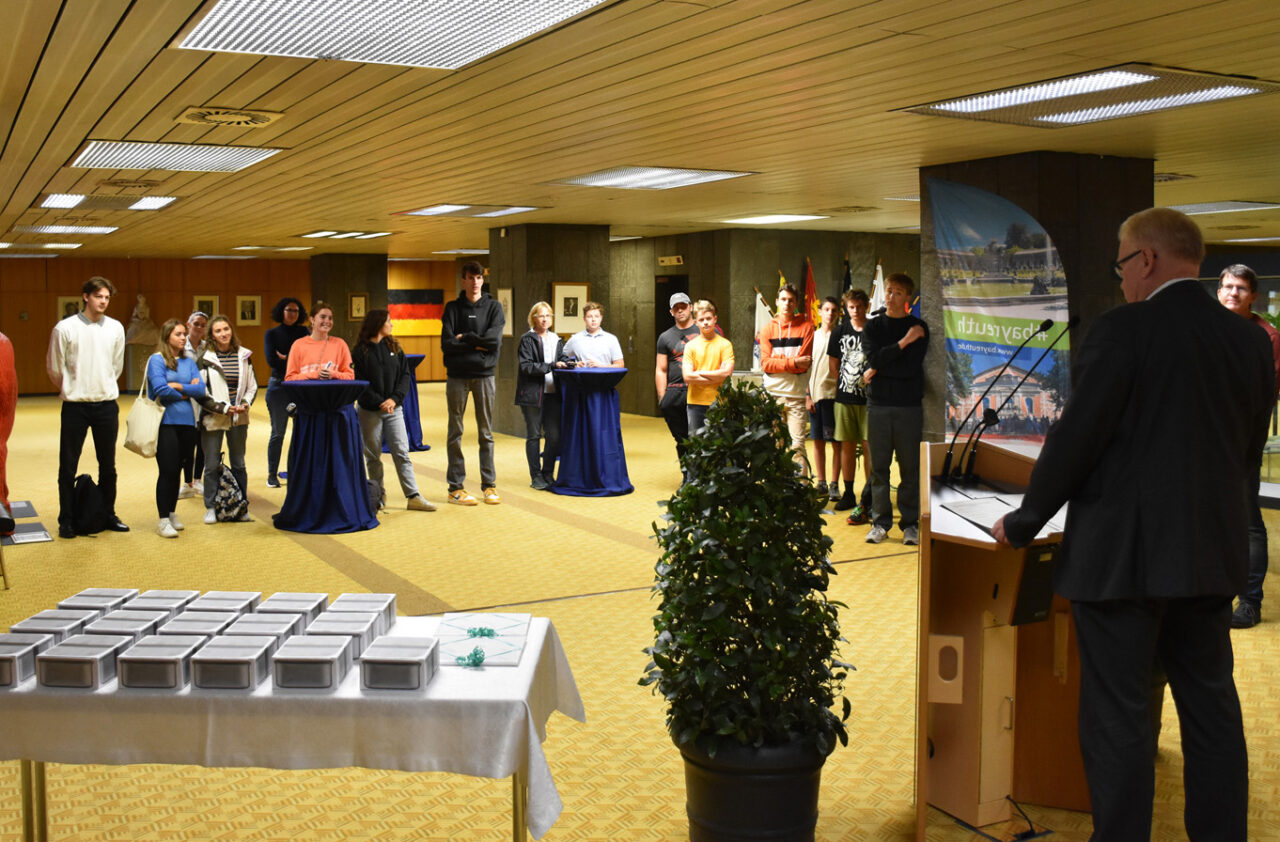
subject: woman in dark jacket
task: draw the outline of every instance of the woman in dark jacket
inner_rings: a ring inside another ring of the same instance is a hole
[[[357,400],[359,418],[368,477],[377,487],[380,501],[385,504],[381,455],[384,437],[395,464],[401,488],[406,498],[408,510],[435,511],[436,506],[422,497],[416,485],[413,465],[408,454],[408,439],[402,407],[405,396],[412,383],[409,365],[402,348],[392,335],[393,323],[386,309],[373,309],[366,315],[352,353],[352,363],[356,379],[368,381],[368,385]]]
[[[557,391],[552,372],[556,368],[564,368],[569,365],[563,355],[564,341],[550,331],[554,311],[548,303],[539,300],[531,309],[528,318],[531,329],[521,337],[517,350],[518,368],[515,403],[521,407],[526,425],[526,455],[533,489],[546,490],[554,483],[553,473],[560,446],[561,397]],[[539,460],[539,438],[546,439]]]

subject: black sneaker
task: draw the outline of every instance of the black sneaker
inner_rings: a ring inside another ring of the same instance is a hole
[[[1231,615],[1230,627],[1240,629],[1251,628],[1259,624],[1261,620],[1260,606],[1251,602],[1241,600]]]
[[[58,528],[58,537],[64,539],[73,539],[77,537],[75,530],[71,526],[65,525],[60,525]]]
[[[840,497],[834,508],[837,511],[844,511],[855,508],[856,504],[855,495],[850,491],[845,491]]]
[[[268,476],[266,483],[267,487],[272,488],[280,488],[281,484],[277,476],[273,474]]]
[[[546,481],[541,474],[537,474],[532,477],[530,485],[534,490],[546,490],[548,486]]]

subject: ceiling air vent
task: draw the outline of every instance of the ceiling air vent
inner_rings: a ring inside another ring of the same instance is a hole
[[[282,113],[213,107],[190,107],[180,114],[176,121],[180,123],[210,126],[221,126],[243,128],[255,128],[265,126],[273,123],[283,116]]]
[[[98,187],[106,189],[116,189],[142,191],[149,190],[157,187],[164,182],[161,180],[134,179],[122,178],[106,180],[98,181]]]

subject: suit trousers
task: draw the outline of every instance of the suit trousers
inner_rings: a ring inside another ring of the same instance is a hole
[[[1072,602],[1082,668],[1079,723],[1079,736],[1093,808],[1093,842],[1134,842],[1150,839],[1154,790],[1155,735],[1150,712],[1150,685],[1153,662],[1158,655],[1168,677],[1180,723],[1184,761],[1185,825],[1190,842],[1246,842],[1248,794],[1247,755],[1239,701],[1232,674],[1233,656],[1229,634],[1231,596],[1207,596],[1177,599]]]

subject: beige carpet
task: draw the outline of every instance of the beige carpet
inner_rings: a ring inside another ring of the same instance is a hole
[[[496,460],[503,505],[468,508],[442,505],[437,513],[407,512],[395,488],[379,529],[348,536],[303,536],[276,531],[269,523],[285,492],[264,487],[267,416],[260,405],[251,418],[248,461],[254,523],[204,526],[198,500],[178,503],[187,528],[178,541],[155,536],[154,462],[120,449],[119,513],[134,532],[5,549],[13,587],[0,593],[0,626],[4,627],[87,586],[282,591],[395,591],[403,614],[504,606],[552,618],[566,647],[588,714],[586,725],[556,715],[549,723],[546,751],[566,808],[547,840],[679,840],[687,838],[681,763],[664,730],[662,705],[637,681],[645,664],[654,606],[648,591],[657,554],[650,526],[679,479],[672,443],[661,420],[625,415],[623,428],[634,494],[605,500],[560,497],[528,488],[521,440],[499,435]],[[509,783],[443,774],[420,775],[353,769],[308,772],[156,766],[48,766],[51,839],[63,840],[509,840]],[[877,547],[862,541],[867,527],[848,527],[834,515],[828,519],[839,569],[831,596],[844,602],[845,658],[859,667],[846,689],[854,708],[850,747],[837,750],[824,769],[819,840],[900,840],[912,834],[916,554],[894,537]],[[1235,635],[1238,679],[1245,709],[1251,756],[1251,839],[1280,839],[1280,734],[1272,719],[1280,708],[1280,684],[1273,678],[1280,626],[1270,622]],[[22,399],[10,449],[9,483],[15,499],[33,500],[46,526],[56,527],[57,399]],[[1154,839],[1181,839],[1181,772],[1176,715],[1169,703],[1162,736]],[[432,383],[422,388],[424,437],[434,448],[413,458],[424,495],[442,504],[444,490],[444,388]],[[18,763],[0,764],[0,839],[19,838]],[[1083,842],[1089,837],[1089,816],[1028,806],[1030,816],[1058,839]],[[978,839],[932,809],[928,838],[945,841]],[[986,831],[1001,839],[1021,828],[996,826]],[[474,436],[465,442],[470,466],[476,469]],[[1280,534],[1280,521],[1268,511],[1271,534]]]

